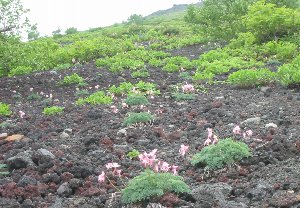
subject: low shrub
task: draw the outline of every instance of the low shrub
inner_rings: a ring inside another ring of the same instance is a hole
[[[122,190],[122,194],[121,198],[122,202],[126,204],[130,204],[146,200],[148,200],[152,197],[157,197],[161,196],[165,193],[170,192],[174,192],[178,194],[181,193],[185,193],[190,192],[188,185],[183,181],[182,177],[174,175],[171,173],[164,173],[162,172],[156,173],[149,169],[147,169],[139,175],[135,177],[128,182],[128,186]]]
[[[112,98],[110,96],[106,96],[104,92],[102,91],[98,91],[85,98],[79,98],[76,102],[77,105],[84,105],[86,103],[93,105],[104,104],[111,104],[112,102]]]
[[[54,106],[50,107],[47,107],[43,109],[43,114],[46,115],[50,116],[62,113],[64,111],[64,107]]]
[[[62,81],[62,82],[59,83],[66,85],[77,84],[81,85],[84,84],[84,78],[83,78],[76,73],[71,74],[73,75],[65,76]]]
[[[125,126],[128,126],[139,123],[143,123],[150,122],[154,120],[154,116],[147,112],[142,112],[138,113],[131,113],[125,118],[124,123]]]
[[[235,85],[238,87],[245,88],[250,88],[252,87],[266,85],[272,83],[276,81],[277,77],[276,73],[273,72],[268,69],[258,69],[254,70],[241,70],[234,72],[233,73],[229,75],[228,80],[227,78],[228,83]]]
[[[129,95],[125,101],[126,104],[130,106],[139,105],[145,105],[149,104],[149,102],[147,98],[143,95],[136,94],[133,94]]]
[[[192,165],[203,164],[207,167],[204,167],[209,170],[213,170],[222,168],[227,165],[230,165],[244,158],[251,156],[250,150],[246,143],[234,141],[234,140],[230,138],[226,138],[228,139],[220,140],[217,144],[213,144],[205,147],[198,153],[193,156],[191,161]]]
[[[0,102],[0,115],[6,116],[10,116],[12,114],[12,110],[11,112],[9,105],[4,103]]]

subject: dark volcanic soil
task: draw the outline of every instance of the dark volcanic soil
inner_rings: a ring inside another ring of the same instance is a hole
[[[151,76],[142,80],[156,83],[161,92],[160,96],[149,99],[150,103],[143,111],[149,111],[157,117],[152,124],[125,128],[122,124],[125,116],[133,109],[120,109],[119,113],[113,113],[109,105],[86,106],[77,106],[73,103],[78,99],[76,92],[77,86],[60,86],[56,83],[64,76],[75,72],[84,77],[88,85],[80,88],[93,92],[97,90],[93,87],[99,84],[99,89],[107,90],[111,85],[127,81],[134,83],[140,79],[132,79],[129,73],[113,74],[104,69],[97,69],[93,63],[62,71],[48,71],[20,77],[0,79],[0,102],[9,103],[14,114],[9,117],[0,117],[0,132],[14,137],[0,136],[0,163],[10,164],[9,176],[0,176],[0,207],[90,207],[118,207],[118,196],[112,198],[112,193],[117,192],[110,183],[102,184],[97,183],[98,174],[105,170],[105,164],[109,162],[118,162],[122,169],[122,177],[125,182],[139,173],[142,169],[138,160],[131,160],[125,155],[134,148],[140,152],[158,149],[158,157],[180,167],[179,173],[194,192],[190,195],[182,195],[174,207],[294,207],[300,207],[300,95],[297,89],[286,89],[279,86],[271,86],[252,89],[237,89],[224,84],[203,85],[202,90],[198,90],[196,100],[176,102],[171,96],[170,86],[188,81],[175,74],[170,74],[158,69],[149,69]],[[253,137],[246,139],[235,137],[250,145],[253,156],[234,165],[215,172],[205,173],[203,167],[194,167],[189,162],[189,158],[202,148],[207,135],[206,128],[211,127],[220,138],[233,137],[232,130],[238,123],[244,131],[250,129],[254,132]],[[65,106],[64,113],[57,116],[46,116],[42,114],[43,108],[52,105]],[[201,51],[200,46],[181,49],[183,55],[198,55]],[[178,151],[182,143],[190,146],[187,158],[180,157]],[[111,176],[112,181],[117,188],[125,187],[119,178]],[[42,93],[42,100],[28,100],[31,93]],[[118,97],[114,104],[119,107],[125,97]],[[20,118],[18,111],[26,112],[24,118]],[[172,207],[165,202],[161,201],[165,206]],[[53,99],[47,98],[51,92]],[[176,56],[181,51],[175,51]]]

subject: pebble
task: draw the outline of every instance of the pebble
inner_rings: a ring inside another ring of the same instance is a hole
[[[24,138],[24,135],[18,134],[14,134],[16,135],[12,135],[5,138],[6,141],[19,141]]]
[[[252,117],[254,118],[249,118],[241,122],[242,126],[244,124],[250,124],[259,125],[261,121],[261,118],[259,117]]]
[[[273,123],[269,123],[265,125],[265,128],[268,128],[266,129],[271,128],[277,128],[279,127],[275,124]]]
[[[59,139],[66,139],[70,137],[68,133],[64,132],[62,132],[59,137],[61,138]]]
[[[4,139],[9,135],[6,133],[1,133],[0,136],[0,140],[3,139]]]

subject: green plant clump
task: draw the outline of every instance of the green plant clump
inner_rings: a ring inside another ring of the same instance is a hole
[[[102,91],[98,91],[85,98],[79,98],[76,102],[77,105],[82,105],[86,103],[93,105],[104,104],[111,104],[112,102],[112,98],[110,96],[106,96],[104,92]]]
[[[149,113],[145,112],[142,112],[138,113],[131,113],[125,118],[124,123],[127,127],[128,126],[139,123],[144,123],[149,122],[153,120],[154,120],[154,116]]]
[[[198,153],[193,156],[191,161],[192,165],[202,164],[206,165],[206,169],[211,170],[219,169],[225,167],[223,166],[229,165],[251,155],[249,147],[245,143],[241,142],[234,141],[234,140],[230,138],[226,138],[228,139],[221,140],[216,144],[210,145],[206,147],[205,147]]]
[[[184,100],[194,100],[196,98],[195,94],[186,93],[176,92],[174,93],[172,93],[172,97],[176,99],[175,100],[179,101]]]
[[[43,109],[43,114],[46,115],[50,115],[48,116],[59,114],[63,112],[64,108],[65,107],[53,106],[51,107],[47,107]]]
[[[6,116],[10,116],[12,114],[12,110],[11,112],[9,105],[4,103],[0,102],[0,115]]]
[[[10,172],[6,171],[8,169],[8,166],[5,164],[0,163],[0,177],[2,174],[2,176],[10,174],[8,173]]]
[[[144,69],[145,70],[138,70],[131,73],[131,76],[134,78],[143,78],[151,76],[150,75],[148,71]]]
[[[186,193],[190,192],[188,185],[184,182],[180,176],[176,176],[170,173],[156,173],[151,170],[147,169],[139,175],[130,180],[127,187],[122,190],[122,194],[121,198],[122,202],[126,204],[130,204],[142,201],[148,200],[152,197],[157,197],[161,196],[165,193],[169,192],[182,193]]]
[[[265,85],[273,82],[276,81],[276,73],[273,72],[268,69],[257,69],[255,70],[240,70],[230,74],[227,80],[230,84],[232,84],[242,88],[250,88],[252,87]]]
[[[126,104],[130,106],[139,105],[145,105],[149,104],[149,102],[147,98],[143,95],[136,94],[133,94],[129,95],[125,101]]]
[[[300,55],[298,55],[291,63],[282,65],[278,70],[277,75],[280,82],[283,86],[288,87],[295,86],[299,86],[300,84]]]
[[[127,153],[127,157],[129,157],[131,159],[138,157],[140,154],[138,150],[134,149],[133,150]]]
[[[73,74],[69,76],[64,77],[63,82],[62,80],[62,84],[68,85],[75,84],[84,84],[84,78],[83,78],[76,73]]]

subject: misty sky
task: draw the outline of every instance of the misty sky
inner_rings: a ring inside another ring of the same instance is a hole
[[[51,35],[53,31],[60,27],[64,33],[66,28],[73,27],[77,28],[79,30],[85,30],[92,28],[112,25],[115,23],[120,23],[128,18],[131,14],[140,14],[144,16],[148,15],[158,10],[171,8],[173,4],[186,4],[199,2],[199,0],[22,0],[24,7],[30,9],[29,17],[32,23],[37,23],[39,32],[43,35]]]

